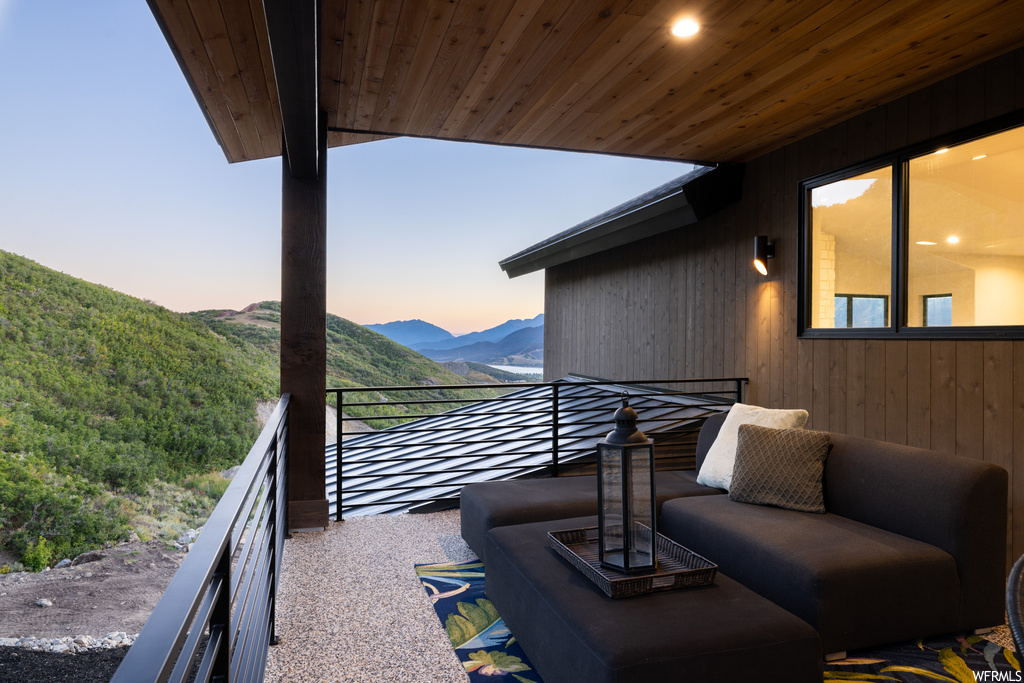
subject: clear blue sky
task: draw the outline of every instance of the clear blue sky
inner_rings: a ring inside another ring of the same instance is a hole
[[[242,307],[255,301],[280,298],[280,159],[228,165],[145,2],[135,0],[0,0],[0,249],[23,255],[44,265],[180,311]],[[422,318],[458,334],[488,328],[510,318],[531,317],[543,311],[543,273],[508,280],[497,261],[688,171],[682,164],[421,140],[399,139],[330,150],[328,166],[328,311],[363,324]]]

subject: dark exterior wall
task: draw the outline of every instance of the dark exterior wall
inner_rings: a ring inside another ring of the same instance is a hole
[[[550,379],[573,372],[615,379],[638,379],[749,376],[747,402],[769,407],[802,407],[810,411],[810,427],[931,448],[997,463],[1010,471],[1009,562],[1024,552],[1024,341],[868,340],[802,340],[797,338],[798,184],[801,180],[1024,108],[1024,50],[1018,50],[787,146],[747,165],[741,202],[695,225],[637,243],[623,253],[604,253],[546,270],[545,375]],[[769,278],[760,277],[751,266],[753,236],[765,233],[777,241]]]

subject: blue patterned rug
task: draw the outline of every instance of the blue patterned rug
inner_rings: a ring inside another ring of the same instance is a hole
[[[446,631],[456,653],[473,682],[495,681],[495,676],[507,676],[520,683],[542,683],[540,676],[536,673],[520,647],[484,593],[484,565],[478,561],[455,564],[438,564],[416,565],[415,569]]]
[[[481,683],[494,681],[497,675],[521,683],[543,683],[541,679],[485,594],[484,567],[480,561],[466,563],[416,565],[416,571],[471,681]],[[876,681],[976,683],[982,681],[1024,681],[1019,662],[1014,652],[980,636],[940,638],[852,653],[848,659],[825,664],[824,682]]]
[[[979,681],[1022,681],[1020,665],[1014,652],[980,636],[929,639],[906,644],[853,652],[847,659],[825,664],[824,682],[853,681],[898,681],[918,683],[930,683],[934,681],[945,681],[955,683],[975,683]]]

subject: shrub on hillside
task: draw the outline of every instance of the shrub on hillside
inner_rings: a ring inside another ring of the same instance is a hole
[[[38,572],[42,571],[49,566],[55,554],[59,552],[58,548],[48,542],[44,537],[40,536],[37,542],[30,542],[22,557],[22,562],[29,571]]]
[[[22,562],[32,567],[42,562],[44,567],[54,558],[58,560],[101,546],[109,540],[125,540],[130,532],[129,517],[122,503],[81,477],[55,475],[40,459],[0,453],[0,544],[22,556]]]

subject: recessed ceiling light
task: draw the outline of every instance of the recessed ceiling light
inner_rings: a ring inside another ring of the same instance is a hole
[[[954,235],[955,236],[952,236],[948,237],[946,241],[951,244],[955,244],[960,242],[960,238]]]
[[[987,157],[987,154],[982,154],[972,158],[972,160],[979,160]]]
[[[942,148],[933,153],[936,154],[943,154],[948,152],[949,150],[949,148]]]
[[[936,242],[926,241],[917,241],[916,243],[917,245],[928,246],[932,246],[937,244]]]
[[[687,37],[695,35],[700,30],[700,26],[695,20],[688,18],[677,21],[671,28],[673,35],[680,37]]]

